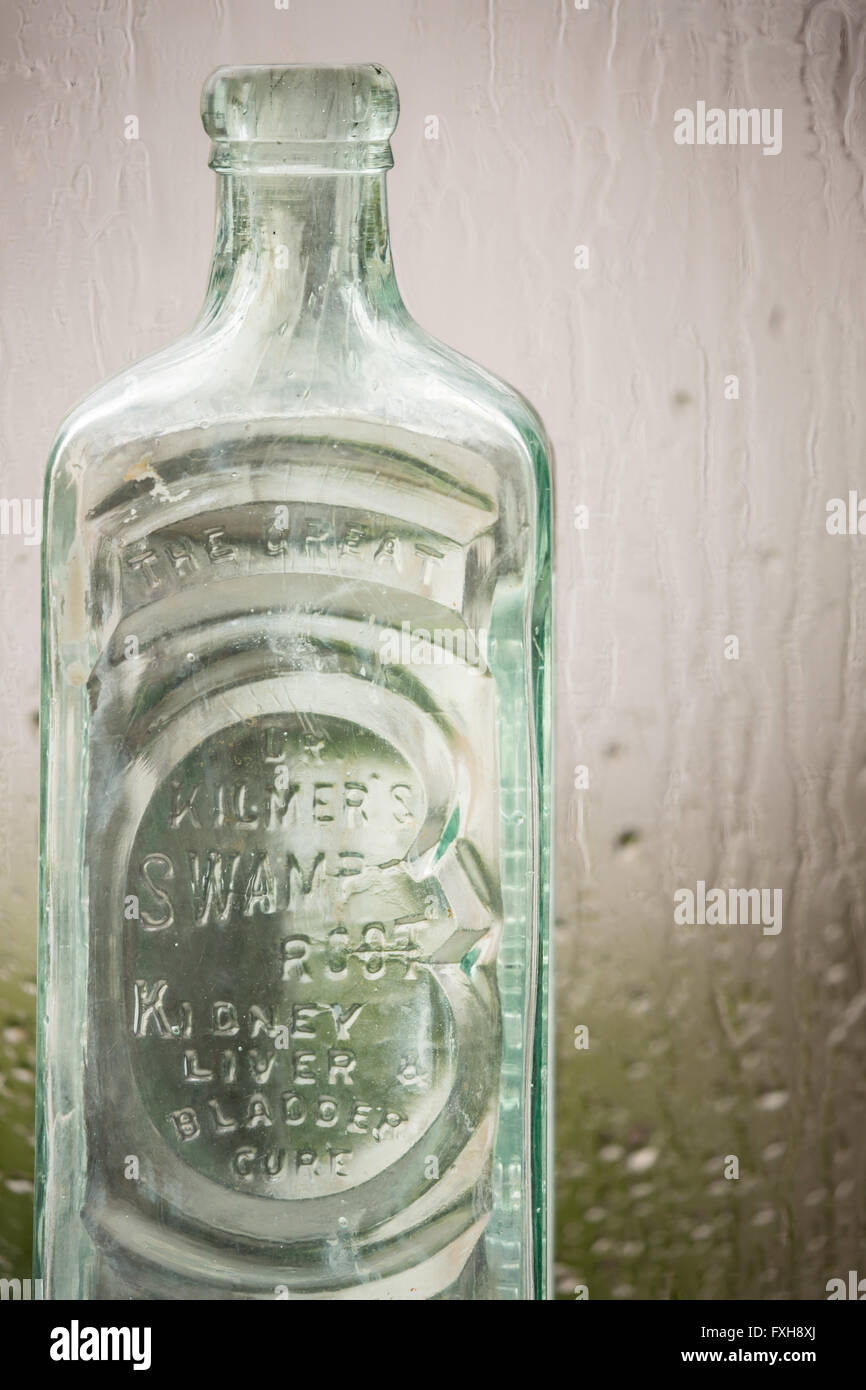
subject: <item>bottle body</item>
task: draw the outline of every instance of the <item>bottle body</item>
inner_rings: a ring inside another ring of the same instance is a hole
[[[546,744],[549,619],[549,486],[543,437],[521,399],[428,338],[393,304],[360,313],[356,286],[330,292],[312,321],[289,308],[305,296],[272,285],[269,237],[321,234],[323,204],[336,214],[348,191],[306,180],[303,224],[296,198],[257,184],[234,190],[225,255],[234,268],[187,339],[111,383],[70,417],[49,465],[45,558],[42,1043],[38,1257],[50,1298],[488,1299],[544,1297],[546,989]]]

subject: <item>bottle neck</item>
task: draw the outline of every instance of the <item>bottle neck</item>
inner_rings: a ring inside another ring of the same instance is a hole
[[[390,250],[384,170],[343,171],[297,170],[262,173],[235,170],[218,173],[217,223],[210,280],[201,320],[205,324],[265,338],[278,334],[282,345],[315,332],[317,351],[326,351],[329,340],[321,331],[328,324],[341,331],[344,348],[346,330],[362,332],[384,316],[405,313],[393,272]]]

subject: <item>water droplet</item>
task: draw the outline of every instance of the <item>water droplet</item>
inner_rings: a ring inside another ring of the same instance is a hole
[[[761,1095],[755,1102],[755,1107],[761,1111],[770,1113],[778,1111],[788,1104],[790,1097],[789,1093],[784,1090],[772,1090]]]
[[[775,1211],[771,1208],[763,1208],[754,1215],[751,1224],[756,1227],[762,1227],[770,1225],[775,1221],[776,1215]]]
[[[642,1173],[647,1171],[655,1165],[659,1157],[659,1150],[649,1146],[637,1150],[628,1156],[626,1163],[627,1171],[634,1173]]]
[[[655,1190],[655,1184],[648,1182],[634,1184],[630,1189],[630,1193],[635,1200],[642,1200],[651,1196]]]
[[[615,850],[622,851],[634,848],[640,841],[640,832],[632,827],[621,832],[615,843]]]
[[[33,1183],[29,1180],[22,1177],[7,1177],[4,1181],[5,1187],[12,1193],[16,1195],[30,1195],[34,1192]]]

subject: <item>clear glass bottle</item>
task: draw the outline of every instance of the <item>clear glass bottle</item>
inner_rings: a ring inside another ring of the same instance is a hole
[[[220,69],[206,83],[202,110],[219,184],[215,250],[204,310],[187,337],[124,372],[78,406],[62,426],[49,463],[46,497],[40,1111],[37,1150],[37,1269],[49,1298],[530,1299],[546,1297],[549,809],[550,493],[548,450],[538,417],[516,392],[422,332],[404,309],[392,271],[384,191],[398,98],[389,74],[372,66]]]

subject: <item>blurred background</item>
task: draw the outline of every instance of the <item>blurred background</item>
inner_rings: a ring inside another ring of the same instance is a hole
[[[583,1285],[592,1299],[824,1299],[827,1280],[866,1267],[863,1176],[866,1145],[866,690],[866,535],[829,535],[827,504],[865,486],[866,0],[262,0],[9,0],[0,14],[0,269],[0,492],[5,499],[38,499],[49,442],[67,409],[109,374],[178,336],[198,312],[211,250],[214,190],[197,109],[202,80],[219,63],[380,61],[395,75],[403,103],[389,188],[395,265],[407,306],[430,331],[518,386],[540,410],[555,444],[558,491],[557,1291],[565,1299]],[[0,1274],[29,1274],[38,774],[39,547],[16,534],[0,535],[0,1155]],[[783,929],[677,925],[672,895],[697,884],[783,890]],[[674,112],[699,106],[773,111],[782,149],[766,156],[760,144],[677,144]]]

